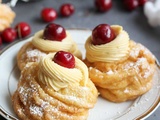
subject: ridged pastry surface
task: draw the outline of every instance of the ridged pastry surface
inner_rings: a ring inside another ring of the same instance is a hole
[[[44,52],[37,49],[33,46],[31,42],[28,42],[26,43],[22,46],[18,52],[17,57],[17,63],[20,70],[21,70],[25,67],[27,63],[32,62],[39,62],[41,58],[45,56],[47,53]]]
[[[135,41],[130,41],[129,44],[130,49],[129,54],[128,56],[121,60],[109,63],[107,62],[95,62],[91,63],[86,58],[85,62],[89,68],[89,73],[90,79],[94,82],[98,89],[102,97],[114,102],[122,102],[128,100],[134,99],[150,90],[150,89],[152,85],[152,79],[154,74],[155,68],[155,58],[149,50],[142,45],[134,42]]]
[[[98,93],[96,88],[92,82],[89,78],[84,86],[83,82],[79,82],[79,84],[70,84],[66,87],[56,91],[49,86],[41,82],[38,78],[39,65],[35,62],[36,63],[28,63],[24,68],[21,73],[21,76],[18,85],[17,89],[12,98],[13,107],[15,112],[21,120],[86,120],[88,116],[88,110],[93,107],[97,100]]]

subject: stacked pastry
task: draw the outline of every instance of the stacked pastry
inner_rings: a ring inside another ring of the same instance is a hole
[[[122,102],[128,100],[134,99],[150,90],[152,85],[152,79],[154,74],[155,68],[155,58],[149,50],[142,45],[133,41],[129,39],[129,36],[126,31],[123,30],[122,26],[115,25],[111,26],[110,26],[106,24],[101,24],[95,28],[92,32],[92,34],[87,40],[85,45],[86,51],[86,58],[84,62],[86,63],[89,68],[89,76],[90,78],[95,84],[100,93],[100,95],[108,100],[115,102]]]
[[[0,12],[1,10],[0,15],[0,31],[3,31],[4,29],[9,27],[13,21],[15,17],[15,14],[10,7],[5,4],[3,4],[2,5],[1,0],[0,1]]]
[[[51,53],[56,52],[61,50],[69,52],[81,59],[82,56],[80,51],[77,46],[77,45],[73,40],[71,36],[68,31],[67,31],[60,25],[52,23],[51,23],[47,25],[45,29],[38,32],[33,36],[32,40],[23,45],[21,49],[19,51],[17,57],[17,62],[20,69],[21,70],[23,69],[28,62],[39,62],[41,58],[49,53]]]
[[[13,107],[15,112],[21,120],[54,120],[52,119],[59,120],[86,120],[88,115],[88,110],[93,107],[96,102],[98,94],[96,88],[92,82],[88,77],[88,68],[81,60],[74,56],[70,53],[62,51],[57,52],[49,54],[45,56],[38,62],[31,62],[26,65],[22,71],[21,74],[17,89],[12,98]]]

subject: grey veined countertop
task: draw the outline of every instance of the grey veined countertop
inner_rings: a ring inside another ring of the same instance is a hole
[[[16,7],[13,8],[16,14],[16,17],[12,26],[14,26],[19,22],[24,21],[28,22],[31,26],[32,30],[32,35],[36,32],[44,28],[47,24],[42,21],[40,17],[40,11],[45,7],[52,7],[59,11],[59,7],[64,3],[72,3],[75,7],[76,8],[75,12],[72,16],[68,18],[64,18],[59,16],[58,17],[54,22],[58,24],[60,24],[66,28],[79,28],[92,29],[99,24],[103,23],[112,24],[110,25],[115,24],[122,25],[127,32],[128,32],[131,39],[142,44],[152,51],[152,52],[157,58],[160,62],[160,27],[153,28],[148,24],[147,19],[143,13],[143,9],[142,7],[135,10],[131,12],[125,11],[122,5],[121,0],[114,0],[113,2],[113,6],[110,11],[109,11],[105,13],[100,13],[96,12],[94,7],[93,0],[41,0],[37,0],[37,2],[30,2],[26,3],[21,1],[17,3]],[[146,119],[147,120],[160,120],[160,106],[156,111],[152,113],[153,114]],[[0,120],[5,120],[5,119],[0,116]],[[8,44],[4,44],[1,48],[6,46]],[[7,1],[3,0],[1,1],[5,2]]]

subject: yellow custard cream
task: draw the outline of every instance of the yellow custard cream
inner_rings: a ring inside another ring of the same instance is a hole
[[[87,40],[85,45],[86,51],[86,57],[88,61],[93,62],[98,62],[96,61],[105,62],[113,62],[121,59],[127,55],[129,51],[129,37],[128,33],[123,30],[123,27],[116,25],[112,25],[111,27],[115,33],[116,37],[115,39],[108,43],[100,45],[93,45],[92,42],[92,37],[90,36]]]
[[[39,64],[39,70],[38,75],[39,81],[40,81],[44,84],[51,87],[52,88],[56,91],[61,90],[59,89],[65,88],[70,84],[75,84],[79,85],[81,82],[85,87],[85,85],[88,80],[88,69],[84,63],[82,61],[75,57],[75,68],[70,69],[65,67],[63,67],[59,65],[52,60],[55,54],[56,53],[51,53],[44,57]]]
[[[37,48],[45,52],[56,52],[61,50],[66,51],[71,53],[79,58],[81,58],[81,56],[82,56],[80,51],[79,51],[78,47],[74,41],[73,41],[71,36],[67,31],[66,34],[66,38],[65,38],[61,41],[45,40],[43,38],[43,30],[42,30],[38,32],[34,35],[34,36],[32,40],[32,44]]]

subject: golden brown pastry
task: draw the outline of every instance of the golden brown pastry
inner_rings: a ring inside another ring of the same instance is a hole
[[[15,112],[21,120],[86,120],[87,118],[89,109],[94,107],[97,100],[98,93],[96,88],[92,82],[88,77],[88,69],[86,65],[82,61],[75,57],[74,56],[75,61],[74,64],[76,65],[71,67],[73,68],[68,68],[70,64],[69,62],[65,68],[59,62],[55,61],[55,57],[58,51],[55,56],[55,53],[46,55],[39,63],[37,62],[28,63],[22,71],[18,86],[12,98],[13,107]]]
[[[56,52],[61,50],[69,52],[73,54],[79,58],[81,59],[82,57],[82,55],[80,51],[77,46],[77,45],[73,40],[71,36],[68,31],[64,31],[66,30],[61,26],[56,24],[50,23],[52,24],[47,25],[45,29],[45,30],[38,31],[33,37],[32,40],[23,45],[21,49],[19,51],[17,55],[17,62],[20,70],[22,70],[25,65],[29,62],[39,62],[41,58],[42,57],[49,53],[51,53]],[[51,26],[52,26],[54,25],[58,26],[57,29],[56,29],[52,31],[51,29],[50,32],[48,27]],[[59,28],[63,29],[63,32],[59,33],[55,34],[53,31],[59,31],[57,30]],[[52,35],[53,32],[53,37],[52,41],[51,38],[47,38],[46,36],[50,36],[49,37]],[[46,33],[44,32],[48,30],[49,32],[48,32]],[[60,36],[58,37],[56,37],[57,34]],[[65,35],[62,39],[63,34],[65,34]]]
[[[115,102],[121,102],[134,99],[150,90],[152,86],[152,79],[154,74],[155,68],[155,58],[149,50],[142,45],[133,41],[129,39],[129,35],[124,31],[122,27],[117,25],[113,25],[110,29],[114,32],[115,36],[110,42],[98,45],[94,45],[92,41],[93,38],[95,33],[93,33],[91,37],[89,37],[85,44],[86,52],[86,57],[85,61],[84,61],[89,68],[89,76],[96,86],[101,96],[108,100]]]
[[[1,0],[0,3],[0,12],[1,10],[0,15],[0,32],[4,30],[4,29],[9,27],[12,23],[15,17],[15,14],[8,5],[4,4],[1,3]]]

